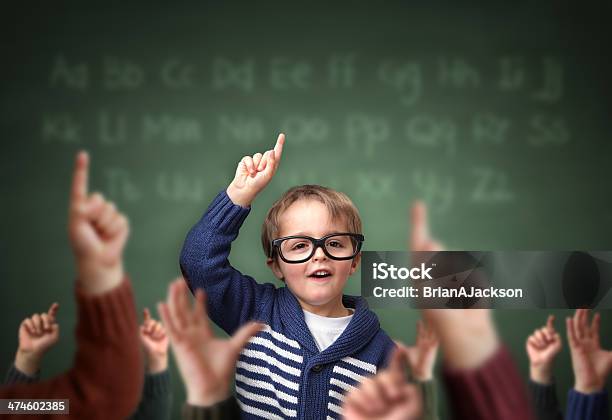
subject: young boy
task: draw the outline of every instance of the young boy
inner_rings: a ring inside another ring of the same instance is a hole
[[[360,260],[360,249],[364,239],[361,233],[361,222],[357,209],[346,195],[324,187],[307,185],[290,189],[270,209],[262,228],[262,241],[268,264],[275,276],[285,282],[286,287],[278,288],[271,284],[260,284],[232,267],[228,261],[231,245],[248,213],[252,202],[271,180],[280,162],[284,140],[281,133],[273,150],[244,157],[238,165],[235,177],[227,189],[217,196],[204,215],[188,234],[180,258],[181,269],[192,292],[199,288],[206,290],[210,318],[230,335],[253,318],[266,325],[249,343],[241,353],[236,369],[236,393],[245,418],[339,418],[345,393],[366,377],[375,374],[385,363],[394,346],[393,342],[380,328],[379,321],[362,298],[342,295],[343,288],[349,276],[354,273]]]

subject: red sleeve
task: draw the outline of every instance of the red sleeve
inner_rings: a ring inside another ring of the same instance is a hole
[[[76,296],[78,307],[78,323],[76,329],[77,350],[73,367],[65,373],[54,378],[34,384],[25,384],[0,388],[0,398],[48,398],[69,399],[70,416],[60,415],[44,417],[57,419],[78,418],[99,419],[126,418],[134,411],[140,399],[144,375],[138,333],[138,326],[132,289],[129,281],[125,279],[119,286],[104,294],[95,296],[84,295],[77,287]]]
[[[444,380],[450,402],[453,418],[459,419],[482,420],[494,419],[499,420],[534,419],[526,388],[507,349],[502,346],[481,367],[470,370],[453,370],[445,367],[443,372]]]

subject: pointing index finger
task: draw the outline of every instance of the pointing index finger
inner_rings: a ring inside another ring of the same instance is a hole
[[[56,302],[54,302],[50,307],[47,313],[50,317],[55,318],[56,315],[59,309],[59,304]]]
[[[89,157],[88,153],[84,151],[80,151],[76,157],[73,175],[72,190],[72,200],[77,201],[86,198],[88,191],[88,181],[89,161]]]
[[[279,161],[281,157],[285,140],[285,135],[282,133],[280,133],[277,140],[276,144],[274,148],[274,157],[276,161]]]
[[[429,238],[427,215],[427,209],[425,204],[421,201],[417,201],[413,204],[411,218],[412,218],[411,247],[413,251],[420,251],[422,246]]]

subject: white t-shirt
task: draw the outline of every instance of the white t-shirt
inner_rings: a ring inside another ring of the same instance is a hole
[[[352,315],[334,318],[317,315],[304,310],[305,321],[318,347],[319,351],[323,351],[333,343],[342,333],[348,325],[353,316],[354,310],[349,308],[348,308]]]

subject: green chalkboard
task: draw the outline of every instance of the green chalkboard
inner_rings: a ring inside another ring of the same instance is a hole
[[[259,230],[268,207],[284,190],[296,184],[321,183],[348,193],[362,213],[367,250],[404,250],[407,242],[409,203],[420,197],[430,206],[432,230],[450,249],[513,250],[612,249],[612,197],[608,181],[612,177],[611,108],[610,3],[590,7],[567,1],[515,2],[310,2],[306,4],[275,2],[195,2],[189,5],[87,5],[58,2],[6,10],[1,19],[0,110],[1,144],[0,262],[2,306],[0,360],[8,366],[16,348],[16,329],[22,318],[59,300],[62,340],[48,355],[42,376],[52,375],[70,366],[76,313],[72,296],[73,268],[66,236],[67,194],[74,152],[83,148],[92,154],[92,186],[111,198],[131,218],[132,232],[125,262],[134,282],[139,308],[151,307],[164,296],[168,282],[178,274],[178,255],[185,235],[217,192],[228,185],[240,157],[271,148],[279,131],[288,134],[283,163],[271,186],[257,199],[232,252],[231,263],[263,282],[272,280],[259,243]],[[535,311],[496,311],[499,327],[523,372],[527,372],[524,343],[527,334],[544,321],[547,313]],[[417,311],[378,310],[384,328],[393,336],[411,343]],[[573,382],[567,347],[557,363],[560,397]],[[175,370],[175,416],[185,395]],[[350,281],[348,293],[359,293],[359,274]],[[603,315],[603,331],[610,331],[610,313]],[[612,348],[612,338],[604,333],[604,346]]]

